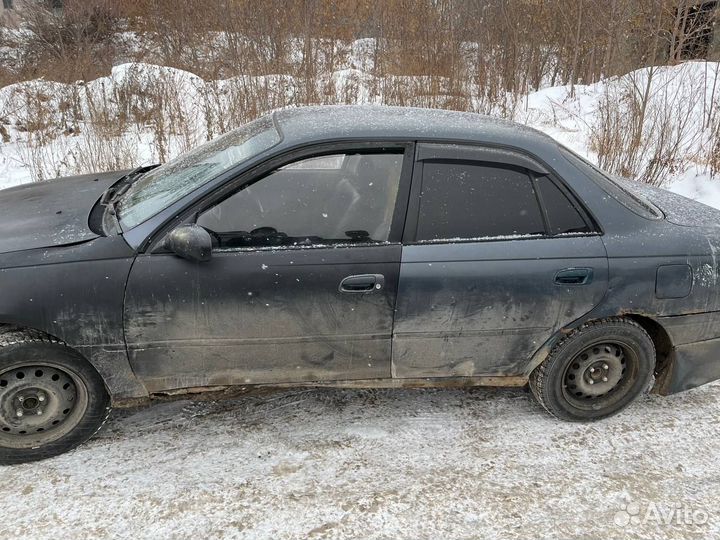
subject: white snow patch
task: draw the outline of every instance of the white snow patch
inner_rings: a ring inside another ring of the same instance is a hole
[[[647,396],[616,417],[592,424],[563,423],[550,417],[521,390],[493,389],[445,390],[356,390],[306,389],[243,396],[227,402],[169,402],[138,411],[118,412],[99,435],[73,452],[46,461],[4,468],[0,479],[3,515],[0,537],[39,540],[62,538],[267,538],[280,539],[319,538],[353,539],[418,538],[585,538],[591,540],[613,538],[714,538],[720,534],[716,483],[711,478],[720,450],[720,425],[717,421],[720,385],[714,384],[670,397]],[[650,506],[667,513],[680,504],[709,515],[705,523],[666,525],[651,519],[624,526],[616,524],[615,515],[631,502],[645,514]]]
[[[712,179],[707,173],[700,173],[695,169],[691,169],[673,183],[670,187],[670,191],[701,202],[707,205],[720,209],[720,178],[716,179]]]

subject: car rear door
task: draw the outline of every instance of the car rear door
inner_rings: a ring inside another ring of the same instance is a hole
[[[151,392],[174,388],[252,383],[287,383],[314,381],[389,378],[391,374],[391,338],[401,255],[401,239],[411,178],[413,145],[397,143],[347,144],[304,150],[264,172],[237,181],[237,188],[198,208],[196,222],[214,235],[216,243],[210,261],[197,263],[182,259],[161,249],[138,256],[131,273],[126,292],[125,331],[132,368]]]
[[[393,345],[393,376],[400,378],[492,376],[517,376],[523,373],[531,356],[559,329],[584,315],[600,302],[608,287],[608,264],[599,229],[592,218],[563,183],[537,161],[514,151],[455,145],[419,144],[404,240]]]

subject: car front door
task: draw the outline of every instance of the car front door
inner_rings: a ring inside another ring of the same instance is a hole
[[[605,249],[592,218],[563,183],[540,164],[521,153],[472,147],[419,144],[403,251],[393,345],[393,373],[396,378],[496,376],[522,376],[530,358],[556,331],[584,315],[600,302],[608,287],[608,267]]]
[[[215,240],[210,261],[193,263],[161,249],[138,256],[126,287],[125,331],[132,368],[151,392],[177,388],[219,385],[390,378],[392,329],[401,256],[401,240],[411,175],[413,144],[361,144],[313,148],[274,163],[263,171],[239,178],[214,199],[200,203],[192,220],[207,230]]]

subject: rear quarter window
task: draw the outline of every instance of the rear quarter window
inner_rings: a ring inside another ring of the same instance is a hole
[[[545,208],[547,214],[549,233],[551,235],[579,233],[589,233],[591,230],[582,215],[573,203],[560,188],[548,176],[543,176],[536,179],[536,185],[541,197],[542,203]]]

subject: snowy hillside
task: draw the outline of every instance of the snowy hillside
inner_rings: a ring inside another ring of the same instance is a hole
[[[37,80],[0,88],[0,187],[90,171],[117,169],[167,160],[270,109],[295,102],[296,80],[285,74],[206,81],[190,72],[147,64],[134,63],[115,66],[110,76],[91,81],[66,84]],[[720,179],[712,179],[707,157],[713,148],[711,124],[717,121],[719,63],[689,62],[677,66],[645,69],[590,85],[552,87],[522,96],[509,96],[501,108],[490,111],[476,99],[469,108],[500,114],[544,131],[591,160],[603,164],[598,147],[619,135],[624,132],[637,96],[646,97],[647,121],[636,142],[640,148],[626,175],[645,176],[654,164],[663,163],[653,182],[681,194],[720,208]],[[326,102],[384,104],[397,78],[377,80],[370,76],[362,39],[352,48],[348,67],[331,73],[332,88],[326,91]],[[422,105],[423,77],[404,77],[401,84],[418,87],[417,99],[411,105]],[[256,110],[258,103],[248,101],[248,94],[261,92],[276,99],[264,100],[265,109]],[[607,133],[611,118],[616,118],[617,133]],[[614,151],[622,156],[622,145]]]
[[[663,178],[662,187],[720,209],[720,174],[713,178],[702,157],[712,143],[706,137],[710,134],[703,128],[709,116],[718,114],[718,85],[717,76],[720,64],[704,62],[689,62],[677,66],[656,68],[650,85],[648,110],[656,113],[670,124],[678,158],[672,172]],[[573,97],[568,86],[546,88],[523,97],[515,120],[544,131],[560,142],[598,164],[598,157],[593,148],[593,137],[600,130],[601,114],[608,103],[616,103],[623,107],[628,88],[643,91],[647,82],[648,68],[588,86],[575,85]],[[660,126],[648,126],[648,152],[655,149],[652,131]]]

